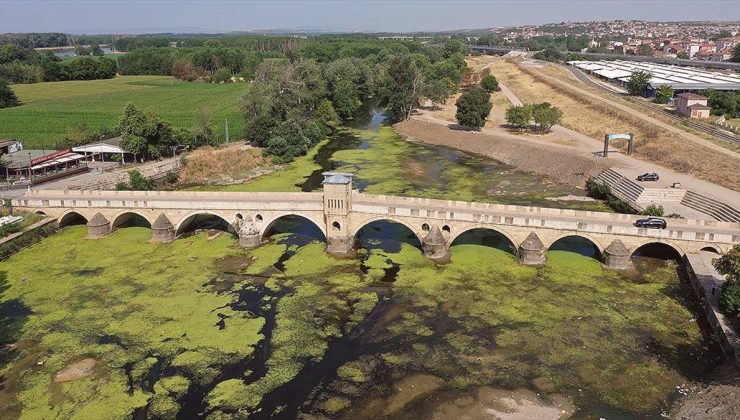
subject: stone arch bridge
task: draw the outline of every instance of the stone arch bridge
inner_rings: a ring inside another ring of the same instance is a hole
[[[706,248],[722,254],[740,241],[740,224],[700,220],[670,219],[668,228],[663,230],[636,228],[633,223],[639,216],[585,211],[365,194],[352,189],[352,175],[328,172],[325,176],[323,192],[253,192],[117,191],[29,190],[25,195],[11,201],[14,208],[43,213],[57,219],[61,227],[76,219],[85,218],[89,238],[105,237],[139,215],[149,223],[153,231],[152,242],[170,242],[188,229],[196,216],[203,214],[215,215],[229,224],[243,246],[252,247],[260,244],[272,225],[279,219],[288,216],[300,216],[315,224],[327,238],[327,252],[338,256],[351,255],[358,231],[372,222],[384,220],[403,224],[416,235],[426,256],[440,262],[448,259],[450,246],[458,236],[474,229],[487,229],[497,232],[511,241],[523,263],[532,265],[545,264],[545,251],[558,240],[573,236],[587,239],[598,249],[605,265],[617,269],[626,268],[633,253],[642,246],[655,243],[665,244],[682,256]]]

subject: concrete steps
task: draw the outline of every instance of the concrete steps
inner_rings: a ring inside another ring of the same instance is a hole
[[[740,222],[740,211],[729,205],[702,195],[693,191],[687,190],[681,202],[683,205],[710,215],[719,221],[732,222]]]
[[[624,176],[612,169],[607,169],[595,178],[606,183],[610,188],[612,194],[618,198],[627,202],[636,207],[641,208],[638,202],[645,189],[640,185]]]

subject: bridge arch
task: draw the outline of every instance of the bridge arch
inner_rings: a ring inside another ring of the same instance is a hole
[[[85,224],[88,222],[89,218],[85,216],[80,212],[73,210],[68,210],[59,215],[57,220],[58,226],[61,228],[77,224]]]
[[[679,260],[686,254],[678,245],[670,241],[664,240],[648,240],[635,247],[634,248],[630,256],[631,258],[636,256],[643,252],[650,250],[651,247],[657,249],[661,248],[670,250]]]
[[[509,242],[513,248],[512,251],[516,252],[520,244],[514,239],[512,235],[505,231],[504,230],[482,225],[478,225],[461,229],[450,236],[447,242],[449,249],[462,235],[472,233],[477,230],[484,231],[489,231],[501,236]]]
[[[225,218],[219,213],[205,210],[200,210],[198,211],[191,212],[180,218],[180,219],[175,226],[175,233],[176,237],[181,235],[189,231],[198,216],[211,216],[221,220],[225,226],[225,229],[219,229],[237,236],[236,230],[230,221]]]
[[[564,240],[571,238],[579,240],[584,241],[591,244],[594,248],[596,252],[594,257],[598,259],[603,255],[605,248],[597,239],[590,235],[582,232],[576,233],[568,233],[558,236],[550,242],[550,244],[545,248],[550,251],[556,244],[561,243],[562,244]],[[575,251],[582,254],[589,254],[586,252]]]
[[[247,220],[252,219],[258,226],[260,230],[260,240],[265,239],[265,236],[269,235],[270,231],[279,220],[294,217],[303,219],[309,222],[317,228],[326,240],[327,234],[323,221],[319,222],[313,217],[307,214],[300,212],[287,212],[283,212],[272,215],[266,221],[264,215],[258,211],[253,218],[247,215],[244,216]]]
[[[712,252],[718,254],[722,254],[722,248],[718,245],[714,244],[710,244],[710,245],[703,246],[700,251],[707,251]]]
[[[417,228],[407,221],[401,218],[386,215],[384,216],[377,216],[368,218],[357,224],[349,233],[356,243],[358,239],[358,235],[362,229],[376,222],[388,222],[406,227],[413,235],[418,242],[420,248],[423,243],[423,235],[422,224]]]
[[[143,219],[146,223],[148,228],[152,228],[152,223],[147,216],[138,211],[132,210],[126,210],[118,213],[112,218],[111,227],[111,232],[121,228],[126,227],[133,223],[138,219],[140,221]]]

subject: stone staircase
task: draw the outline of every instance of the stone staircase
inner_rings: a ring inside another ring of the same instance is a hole
[[[719,221],[732,222],[740,222],[740,211],[729,205],[702,195],[693,191],[687,190],[681,202],[682,205],[710,215]]]
[[[596,177],[596,179],[605,183],[610,187],[611,194],[624,201],[625,201],[637,209],[642,209],[642,206],[638,202],[645,189],[640,185],[624,176],[612,169],[608,169]]]
[[[720,221],[740,223],[740,211],[727,204],[700,194],[690,190],[669,188],[646,188],[612,169],[608,169],[594,178],[609,185],[612,194],[627,203],[638,211],[643,211],[649,204],[666,205],[675,208],[681,213],[680,207],[684,206],[684,210],[690,209],[702,213]]]

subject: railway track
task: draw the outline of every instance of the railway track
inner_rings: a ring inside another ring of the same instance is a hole
[[[618,96],[640,107],[653,111],[661,112],[665,116],[678,123],[710,135],[719,139],[735,143],[740,145],[740,137],[729,133],[707,124],[691,120],[689,118],[681,117],[671,113],[664,109],[659,108],[650,104],[630,99],[628,95],[620,93],[592,80],[589,76],[580,70],[571,66],[565,66],[577,79],[590,86],[608,94]]]

